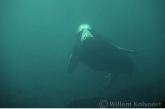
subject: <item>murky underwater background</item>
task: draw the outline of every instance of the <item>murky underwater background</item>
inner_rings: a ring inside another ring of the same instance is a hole
[[[94,100],[95,97],[108,97],[112,96],[119,101],[126,102],[126,98],[130,97],[129,102],[138,101],[153,102],[159,102],[165,99],[165,36],[165,0],[0,0],[0,107],[67,107],[70,103],[70,107],[74,107],[73,101],[81,99],[84,106],[77,105],[80,107],[87,107],[83,101],[84,100]],[[101,91],[102,84],[104,81],[106,72],[97,72],[82,63],[81,62],[71,75],[66,72],[68,63],[77,29],[78,26],[84,23],[88,23],[99,33],[107,37],[122,47],[132,49],[138,51],[139,54],[130,54],[130,56],[134,62],[135,66],[135,71],[132,77],[132,82],[130,82],[127,74],[121,74],[109,90],[104,92]]]

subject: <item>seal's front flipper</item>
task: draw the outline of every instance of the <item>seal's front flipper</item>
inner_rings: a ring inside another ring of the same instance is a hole
[[[72,54],[70,57],[69,63],[67,71],[68,73],[72,73],[73,71],[77,66],[79,61],[78,61],[77,57]]]
[[[129,53],[133,53],[137,54],[139,53],[133,50],[126,49],[119,47],[117,48],[124,52]]]
[[[137,54],[139,53],[133,50],[125,49],[121,47],[120,47],[115,44],[111,42],[111,44],[121,51],[125,52],[126,53],[133,53]]]
[[[117,77],[119,73],[111,73],[105,76],[106,80],[103,84],[103,88],[100,90],[104,91],[110,88],[111,84],[114,82]]]

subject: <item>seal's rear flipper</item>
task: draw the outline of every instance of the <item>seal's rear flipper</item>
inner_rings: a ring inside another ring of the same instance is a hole
[[[102,89],[100,90],[103,91],[104,91],[110,88],[111,84],[114,82],[117,77],[119,73],[111,73],[107,75],[106,74],[106,78],[107,80],[102,84],[104,85]]]

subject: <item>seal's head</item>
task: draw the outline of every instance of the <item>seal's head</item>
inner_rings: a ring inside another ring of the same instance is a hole
[[[87,24],[83,24],[79,26],[78,29],[78,36],[80,37],[81,41],[81,42],[87,40],[85,39],[92,38],[93,37],[92,33],[89,31],[93,28],[89,27],[91,26]]]
[[[78,27],[78,32],[80,32],[86,29],[91,29],[91,26],[88,24],[83,24]]]

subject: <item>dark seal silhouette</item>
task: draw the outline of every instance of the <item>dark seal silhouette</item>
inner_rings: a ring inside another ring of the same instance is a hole
[[[109,72],[110,74],[107,76],[108,78],[106,82],[106,86],[104,87],[108,88],[110,85],[112,83],[119,73],[132,73],[134,70],[134,65],[131,59],[127,54],[128,53],[138,53],[134,51],[122,48],[109,41],[106,40],[94,31],[89,25],[85,24],[84,25],[80,25],[78,32],[76,36],[75,42],[73,46],[73,50],[71,55],[67,72],[70,73],[74,72],[73,71],[77,66],[79,62],[83,62],[84,63],[93,69],[99,71]]]

